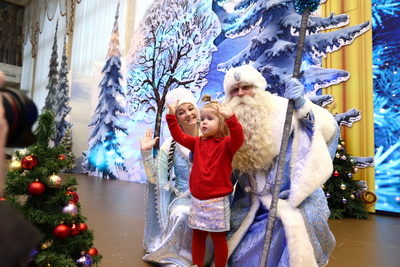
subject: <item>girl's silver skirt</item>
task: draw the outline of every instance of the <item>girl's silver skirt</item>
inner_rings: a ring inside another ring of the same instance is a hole
[[[210,232],[221,232],[230,230],[230,207],[229,196],[205,200],[200,200],[192,196],[191,199],[191,205],[189,217],[189,227],[193,229],[197,229]]]

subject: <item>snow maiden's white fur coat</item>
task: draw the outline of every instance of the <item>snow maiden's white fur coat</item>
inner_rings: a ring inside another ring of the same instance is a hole
[[[294,128],[294,137],[291,154],[291,185],[289,198],[285,200],[279,198],[277,212],[277,218],[281,219],[284,227],[288,246],[290,266],[298,267],[301,266],[318,266],[311,241],[306,229],[305,221],[298,206],[330,177],[333,169],[332,160],[327,147],[336,137],[337,128],[337,124],[333,117],[329,112],[322,108],[313,104],[307,99],[305,105],[295,112],[295,117],[293,118],[292,129]],[[269,209],[271,201],[271,195],[260,196],[251,194],[252,205],[246,217],[239,228],[232,237],[228,240],[229,257],[238,245],[253,221],[260,204],[260,201]],[[275,142],[279,147],[281,143],[283,126],[287,107],[287,100],[283,98],[274,96],[274,99],[277,103],[277,109],[272,117],[274,119],[271,123],[274,130]],[[309,139],[305,131],[300,130],[303,126],[299,120],[308,114],[311,109],[315,120],[312,140]],[[264,188],[266,177],[265,173],[257,173],[250,179],[251,187],[259,192]]]

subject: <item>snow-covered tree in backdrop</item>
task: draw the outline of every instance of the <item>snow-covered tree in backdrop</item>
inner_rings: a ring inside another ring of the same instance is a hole
[[[144,120],[148,122],[155,122],[154,136],[160,136],[162,114],[165,108],[165,97],[167,92],[178,87],[183,87],[192,91],[198,100],[201,90],[207,83],[205,77],[208,73],[212,57],[212,52],[217,51],[213,42],[220,29],[220,24],[216,15],[212,11],[212,1],[166,0],[156,0],[146,12],[135,33],[129,54],[130,66],[127,79],[128,83],[127,102],[127,113],[136,120]],[[159,149],[157,144],[154,149]]]
[[[240,1],[216,0],[217,4],[215,8],[223,20],[221,33],[216,40],[217,45],[228,38],[237,38],[248,34],[254,31],[258,31],[246,48],[227,61],[218,65],[220,71],[245,64],[251,64],[263,74],[269,84],[267,90],[283,95],[285,82],[292,77],[297,44],[298,34],[300,28],[301,16],[295,10],[293,0],[246,0]],[[349,78],[348,71],[333,69],[325,69],[321,67],[321,57],[333,52],[345,45],[351,44],[354,39],[370,28],[370,22],[365,22],[361,24],[329,32],[321,32],[330,29],[341,28],[349,23],[349,15],[341,14],[336,16],[332,13],[329,17],[323,18],[313,14],[309,17],[307,29],[308,35],[305,40],[300,79],[306,87],[306,94],[315,95],[318,89],[342,82]]]
[[[53,141],[54,141],[55,145],[60,145],[61,140],[65,133],[67,128],[72,126],[71,122],[66,121],[66,117],[72,108],[69,105],[69,101],[70,99],[69,94],[69,90],[68,75],[69,69],[67,60],[68,60],[66,53],[66,36],[64,39],[64,45],[62,57],[59,74],[59,78],[57,90],[56,101],[54,108],[56,123],[56,134]]]
[[[65,134],[61,140],[61,145],[63,145],[65,147],[66,151],[65,155],[68,160],[69,160],[70,164],[66,167],[66,171],[71,171],[76,165],[75,160],[76,158],[72,150],[73,143],[72,142],[72,136],[71,125],[68,125],[66,130]]]
[[[99,85],[100,89],[98,104],[92,117],[89,126],[91,130],[88,142],[89,147],[88,151],[83,152],[84,158],[82,166],[85,171],[97,176],[101,176],[104,178],[115,179],[119,179],[118,170],[126,170],[124,162],[125,160],[121,150],[117,135],[122,132],[127,135],[127,130],[118,117],[120,114],[124,113],[124,108],[118,100],[118,96],[124,98],[124,92],[120,84],[120,79],[122,79],[122,75],[120,72],[121,66],[119,36],[118,27],[119,3],[118,3],[113,30],[111,36],[106,63],[102,70],[104,75]]]
[[[57,21],[54,38],[52,49],[52,52],[49,65],[48,81],[49,81],[47,86],[45,88],[49,90],[47,95],[45,101],[44,109],[49,110],[53,110],[53,112],[56,105],[57,90],[58,84],[59,75],[58,66],[58,54],[57,37],[58,25],[58,21]]]

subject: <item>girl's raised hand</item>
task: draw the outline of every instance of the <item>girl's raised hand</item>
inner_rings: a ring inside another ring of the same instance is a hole
[[[216,107],[216,109],[221,115],[224,119],[229,119],[234,114],[230,107],[227,106],[223,104],[218,104]]]
[[[156,143],[158,141],[159,137],[157,137],[153,139],[152,136],[152,130],[151,128],[146,131],[144,136],[143,138],[139,137],[140,145],[142,151],[147,151],[152,149]]]
[[[167,113],[169,115],[174,115],[176,114],[176,110],[178,106],[179,100],[176,101],[176,102],[171,105],[167,103],[168,110]]]

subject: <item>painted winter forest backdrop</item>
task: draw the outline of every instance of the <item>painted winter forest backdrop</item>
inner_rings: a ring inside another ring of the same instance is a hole
[[[106,63],[102,70],[102,77],[99,86],[98,102],[89,124],[88,150],[83,152],[83,170],[93,175],[113,179],[119,179],[137,182],[145,182],[146,178],[142,169],[138,138],[143,135],[147,128],[153,128],[156,136],[160,136],[162,141],[170,135],[164,122],[165,98],[167,92],[178,87],[184,87],[193,92],[197,100],[204,94],[209,94],[218,99],[224,99],[222,84],[225,71],[230,68],[244,64],[251,64],[262,72],[268,83],[267,90],[282,96],[285,83],[292,75],[301,16],[295,10],[293,0],[233,1],[222,0],[208,1],[168,0],[156,0],[149,7],[135,31],[130,50],[126,59],[127,68],[126,72],[122,71],[118,39],[118,9],[112,34]],[[357,37],[370,28],[370,22],[348,27],[350,17],[345,14],[332,14],[325,18],[313,14],[309,20],[308,29],[309,35],[306,39],[300,80],[306,85],[306,93],[318,104],[325,105],[333,101],[333,97],[328,95],[322,96],[320,89],[348,80],[350,74],[343,70],[322,68],[320,59],[350,43]],[[328,29],[336,29],[330,32],[324,32]]]
[[[105,65],[101,67],[99,82],[91,87],[98,89],[98,94],[94,100],[89,127],[88,149],[77,160],[83,171],[104,178],[125,180],[143,183],[146,179],[141,163],[138,138],[143,135],[146,129],[153,128],[156,136],[160,136],[160,143],[170,135],[164,122],[166,93],[174,88],[183,87],[193,92],[197,100],[205,93],[219,99],[224,99],[222,84],[224,73],[228,68],[250,63],[261,71],[268,82],[267,90],[282,96],[285,82],[291,77],[292,73],[301,16],[294,11],[293,0],[225,0],[203,1],[175,0],[155,0],[149,7],[135,30],[128,56],[122,59],[119,49],[118,21],[119,7],[117,9]],[[314,102],[323,106],[335,100],[329,95],[323,95],[320,89],[346,81],[351,75],[343,70],[322,68],[321,59],[344,46],[352,43],[354,39],[371,28],[369,21],[353,26],[348,26],[350,19],[348,14],[332,14],[326,18],[313,13],[309,21],[303,57],[301,80],[306,85],[306,93]],[[394,115],[388,121],[386,116],[378,117],[376,129],[385,129],[389,134],[376,136],[378,163],[387,171],[378,173],[378,178],[382,177],[382,187],[393,180],[388,181],[391,169],[397,180],[394,185],[399,185],[399,173],[392,167],[398,165],[399,151],[398,121],[393,117],[398,113],[398,103],[388,104],[386,98],[375,98],[381,108],[376,111],[376,118],[384,110]],[[378,67],[377,57],[385,57],[385,63],[391,55],[383,53],[385,42],[375,36],[374,41],[381,42],[380,51],[375,53],[375,88],[387,95],[398,96],[397,92],[388,92],[397,86],[385,86],[390,77],[398,77],[398,62],[394,63],[390,71],[385,67]],[[377,1],[375,7],[374,30],[379,30],[386,16],[397,18],[398,4],[391,0],[391,5],[385,5],[386,1]],[[339,124],[347,126],[360,119],[360,111],[353,109],[335,116]],[[379,199],[388,199],[386,205],[399,207],[398,189],[393,188],[390,192],[379,195]],[[349,121],[342,121],[343,115],[350,115]],[[78,88],[80,75],[74,77]]]

